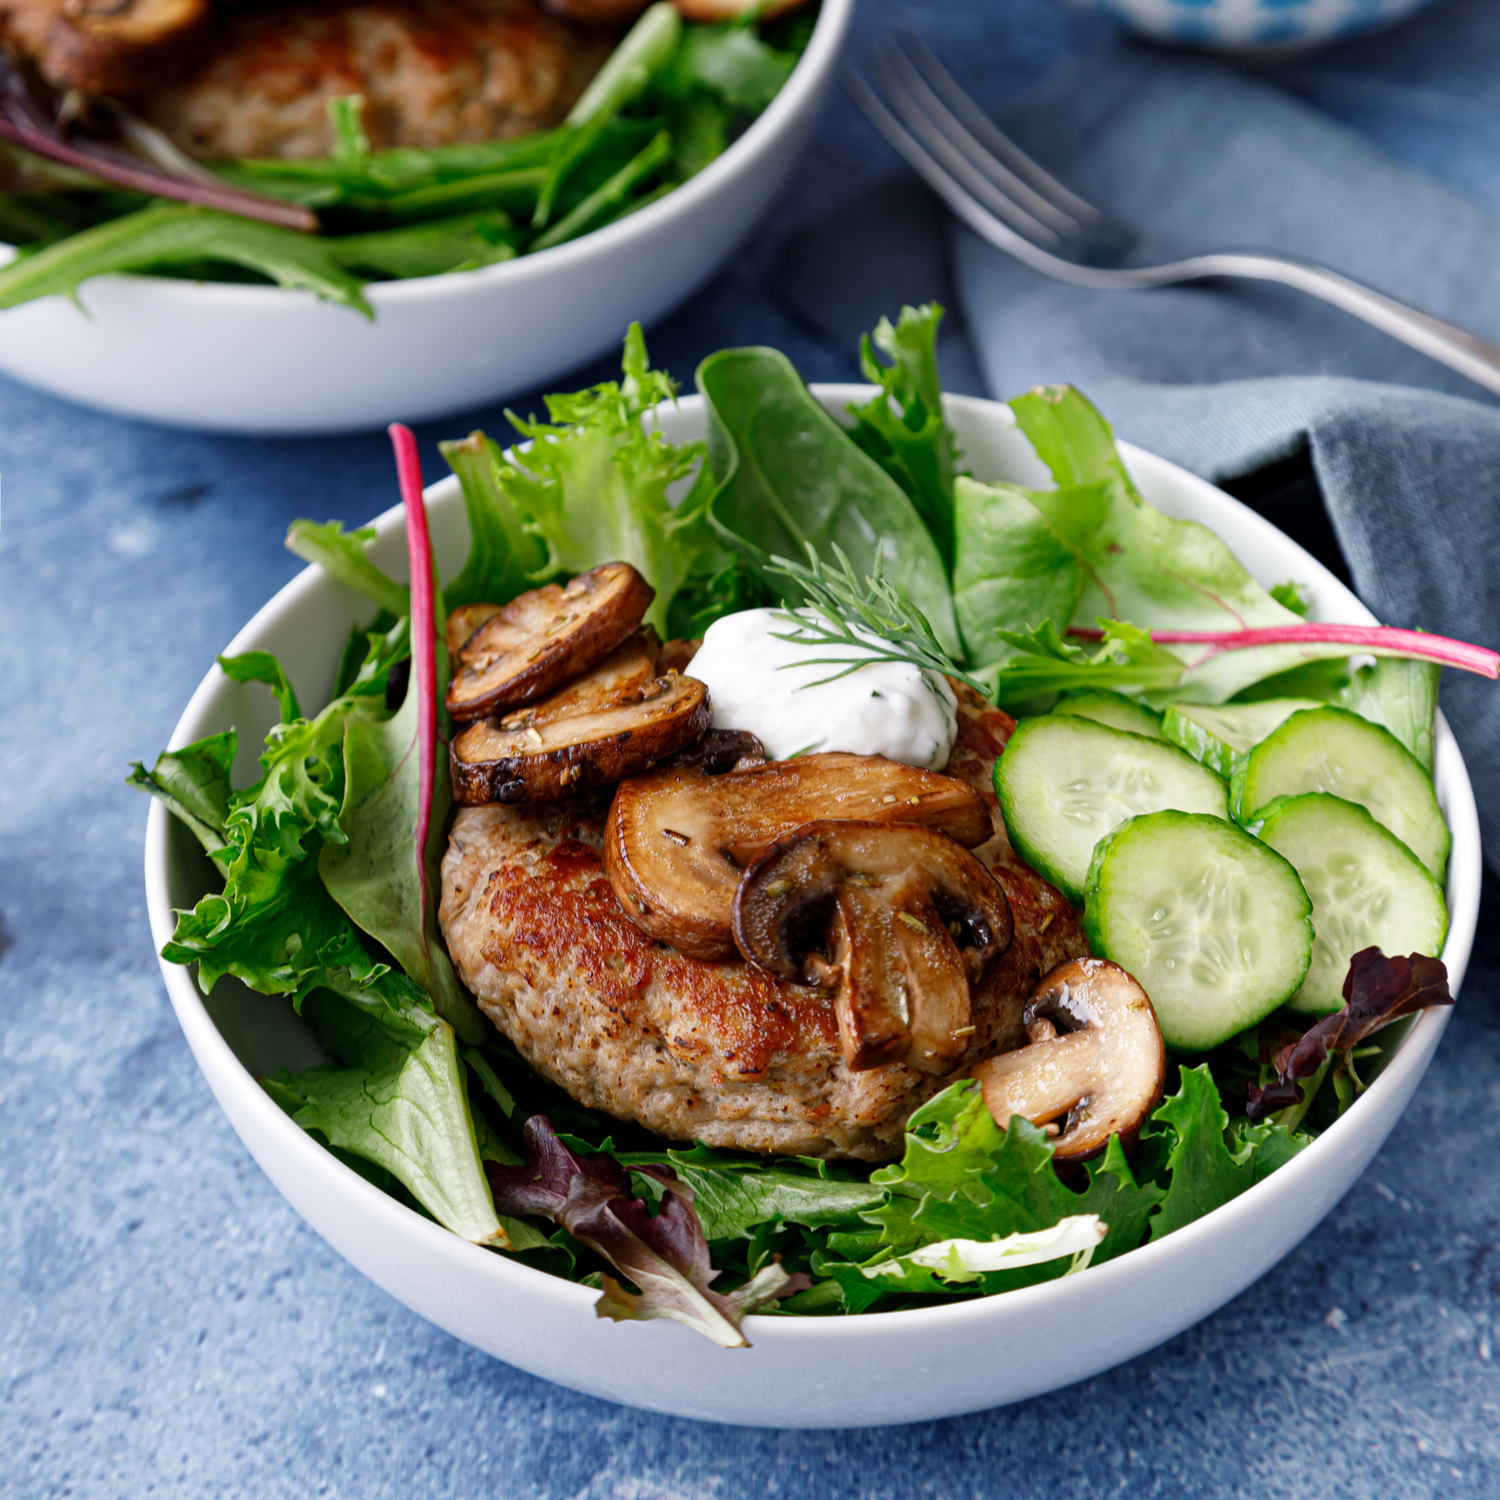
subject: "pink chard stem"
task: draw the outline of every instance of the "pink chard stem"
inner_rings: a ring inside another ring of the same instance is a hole
[[[1151,630],[1151,641],[1161,645],[1202,644],[1207,648],[1195,667],[1226,651],[1281,644],[1333,644],[1349,646],[1351,653],[1371,652],[1425,660],[1495,679],[1500,676],[1500,654],[1482,647],[1418,631],[1390,627],[1316,623],[1228,631]],[[1069,628],[1069,636],[1100,640],[1105,632],[1091,628]]]
[[[424,870],[436,775],[438,709],[436,690],[435,615],[433,584],[433,562],[420,463],[415,437],[409,428],[397,422],[388,428],[395,452],[399,485],[405,511],[409,559],[413,677],[410,690],[418,694],[419,804],[415,839],[419,870]],[[424,930],[428,897],[426,876],[421,881]]]

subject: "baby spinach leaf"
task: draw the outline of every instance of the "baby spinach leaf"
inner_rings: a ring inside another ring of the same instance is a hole
[[[680,45],[684,24],[668,0],[658,0],[640,15],[580,96],[561,126],[551,134],[552,149],[544,181],[539,192],[532,228],[540,230],[546,227],[559,192],[566,178],[589,153],[611,121],[625,107],[645,92],[670,64]]]
[[[360,274],[401,279],[430,276],[461,269],[472,269],[514,258],[517,253],[517,237],[506,213],[490,210],[361,234],[343,235],[328,241],[341,266]]]
[[[443,1226],[473,1242],[509,1248],[511,1241],[495,1213],[465,1098],[464,1077],[450,1026],[417,1008],[408,1017],[424,1030],[419,1040],[393,1037],[380,1020],[329,995],[316,992],[303,1007],[326,1049],[344,1065],[318,1067],[296,1075],[283,1071],[267,1082],[267,1090],[301,1127],[321,1132],[330,1143],[387,1169]]]
[[[772,47],[752,29],[740,24],[696,25],[684,28],[681,45],[658,81],[658,90],[670,96],[685,97],[699,90],[714,95],[733,108],[754,113],[764,110],[786,82],[797,62],[797,54]]]
[[[954,487],[958,463],[956,440],[944,417],[936,354],[936,335],[944,310],[934,302],[918,308],[903,307],[897,325],[882,317],[874,332],[861,340],[861,366],[866,378],[880,389],[876,397],[864,406],[850,406],[856,424],[849,434],[855,443],[879,463],[911,499],[938,548],[946,568],[953,573],[956,552]],[[1029,624],[1042,617],[1033,616],[1021,623]],[[876,357],[877,349],[889,364]]]
[[[816,402],[786,356],[769,347],[720,351],[698,367],[697,382],[709,408],[709,454],[716,486],[707,511],[731,550],[742,551],[760,568],[773,556],[801,558],[810,543],[826,562],[840,547],[859,576],[874,574],[878,556],[882,574],[926,616],[945,651],[957,656],[959,645],[947,575],[939,551],[907,494]]]

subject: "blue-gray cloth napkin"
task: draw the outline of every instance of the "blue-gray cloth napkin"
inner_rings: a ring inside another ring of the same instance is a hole
[[[1093,397],[1123,436],[1220,483],[1306,454],[1356,590],[1381,620],[1500,647],[1500,408],[1469,382],[1336,310],[1288,290],[1244,285],[1198,286],[1139,293],[1083,292],[1040,277],[946,220],[914,178],[896,178],[801,233],[789,246],[782,266],[787,297],[812,320],[842,340],[897,303],[935,295],[956,301],[960,322],[941,350],[950,387],[981,386],[1000,398],[1042,382],[1072,382]],[[1292,252],[1344,271],[1500,341],[1500,219],[1400,163],[1269,82],[1214,62],[1119,46],[1093,58],[1002,114],[1001,122],[1023,146],[1091,199],[1142,230],[1144,259],[1229,247]],[[1447,672],[1441,698],[1475,780],[1488,860],[1500,868],[1500,685]]]

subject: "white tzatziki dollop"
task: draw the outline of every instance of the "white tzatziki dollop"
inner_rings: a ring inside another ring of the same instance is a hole
[[[939,770],[946,766],[956,737],[956,699],[947,679],[909,663],[873,660],[834,680],[825,680],[841,668],[836,664],[808,664],[811,657],[856,661],[865,659],[857,647],[798,644],[775,638],[793,630],[784,610],[767,608],[730,614],[711,625],[686,672],[707,685],[712,700],[714,727],[750,731],[761,740],[770,759],[786,759],[802,753],[835,751],[882,756],[916,767]]]

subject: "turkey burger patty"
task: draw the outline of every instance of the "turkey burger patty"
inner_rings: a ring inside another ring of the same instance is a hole
[[[1022,1009],[1042,973],[1088,952],[1074,913],[1061,895],[1020,861],[1009,846],[991,786],[991,772],[1015,723],[960,686],[957,742],[947,770],[979,790],[990,810],[995,835],[973,852],[1002,886],[1014,917],[1014,938],[972,987],[972,1032],[960,1067],[944,1077],[900,1062],[854,1071],[846,1066],[833,999],[825,992],[779,978],[740,959],[694,959],[651,937],[625,913],[606,874],[602,852],[607,808],[596,800],[464,808],[455,822],[442,873],[441,925],[453,962],[485,1012],[535,1069],[582,1103],[674,1139],[756,1152],[883,1160],[899,1155],[905,1122],[915,1108],[979,1061],[1026,1043]]]

